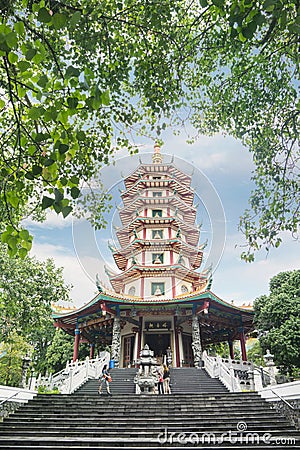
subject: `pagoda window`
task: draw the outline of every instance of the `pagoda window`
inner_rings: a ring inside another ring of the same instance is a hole
[[[162,253],[153,253],[152,256],[152,264],[163,264],[164,260],[164,254]]]
[[[152,230],[152,239],[163,239],[163,230]]]
[[[160,176],[153,176],[153,180],[160,180],[163,178]]]
[[[152,217],[162,217],[162,211],[160,208],[159,210],[153,209],[152,212]]]
[[[162,197],[162,192],[160,191],[154,191],[153,193],[153,197]]]
[[[151,282],[151,295],[165,295],[165,283],[158,283],[153,282],[152,284]]]

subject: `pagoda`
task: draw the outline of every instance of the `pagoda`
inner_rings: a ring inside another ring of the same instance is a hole
[[[125,367],[136,365],[142,347],[147,344],[159,360],[169,360],[174,367],[200,365],[202,352],[208,345],[225,341],[229,344],[230,357],[234,358],[233,341],[240,340],[242,360],[246,360],[245,336],[253,329],[253,311],[235,306],[220,299],[211,291],[212,275],[210,268],[200,271],[205,243],[200,245],[200,227],[196,225],[197,210],[194,204],[194,192],[191,186],[192,177],[179,170],[173,162],[164,162],[159,145],[155,144],[151,165],[142,163],[124,179],[125,190],[121,194],[123,206],[119,211],[121,226],[116,231],[117,242],[115,246],[109,243],[118,272],[106,269],[112,288],[106,290],[97,276],[98,294],[89,303],[74,311],[62,314],[54,314],[55,325],[74,335],[74,361],[78,356],[79,342],[90,343],[90,358],[94,357],[95,349],[99,350],[107,345],[111,346],[111,353],[116,367]]]

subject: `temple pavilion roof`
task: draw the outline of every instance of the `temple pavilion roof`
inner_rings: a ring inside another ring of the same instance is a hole
[[[238,338],[239,329],[242,327],[246,333],[253,330],[253,319],[254,313],[253,309],[236,306],[223,300],[217,296],[210,290],[203,290],[201,288],[191,293],[185,293],[173,298],[160,298],[154,297],[142,299],[143,298],[120,294],[107,290],[99,293],[88,303],[79,308],[74,311],[63,313],[54,313],[55,326],[63,328],[71,334],[77,326],[88,334],[87,329],[97,326],[110,326],[111,319],[124,311],[129,311],[134,307],[137,315],[146,309],[147,311],[156,310],[169,310],[175,314],[179,306],[182,313],[181,318],[178,316],[178,322],[191,319],[187,314],[188,309],[189,310],[201,315],[201,322],[206,338],[206,342],[216,342],[225,338],[221,333],[228,333],[228,330],[232,330],[232,338]],[[211,325],[214,324],[214,335]],[[133,321],[129,317],[128,320]]]

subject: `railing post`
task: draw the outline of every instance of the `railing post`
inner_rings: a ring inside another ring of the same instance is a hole
[[[71,394],[72,390],[73,374],[73,369],[71,366],[69,373],[69,386],[68,393]]]

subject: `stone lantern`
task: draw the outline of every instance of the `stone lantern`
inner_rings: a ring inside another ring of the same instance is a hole
[[[140,353],[140,357],[137,362],[140,367],[139,371],[135,378],[135,382],[139,389],[139,393],[153,393],[155,385],[157,382],[157,374],[153,370],[157,364],[157,361],[152,350],[150,350],[149,346],[146,344]]]

